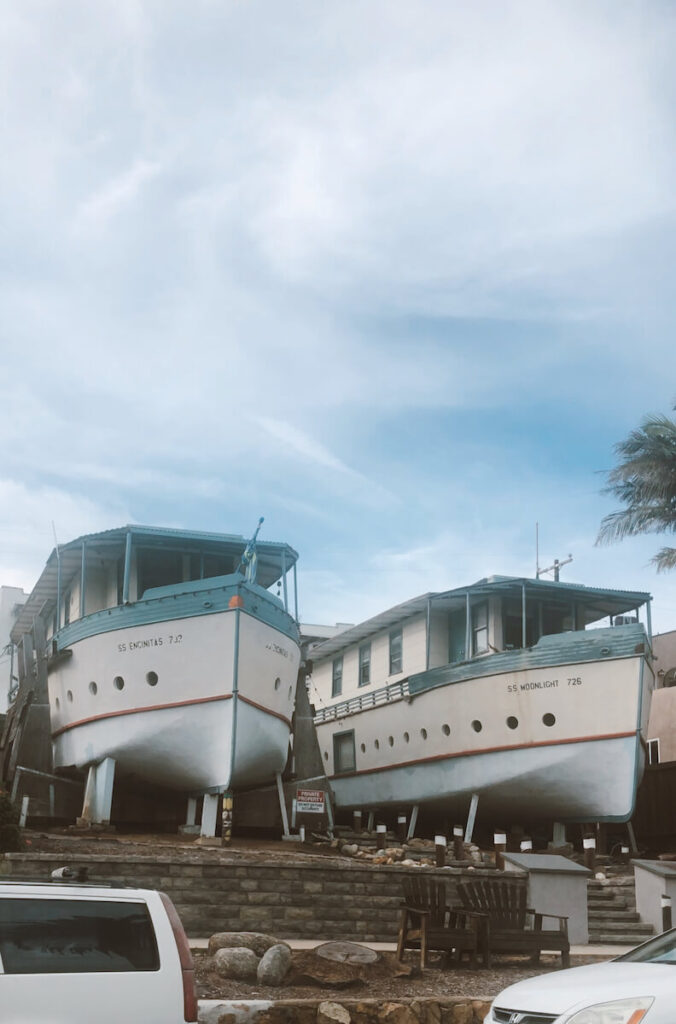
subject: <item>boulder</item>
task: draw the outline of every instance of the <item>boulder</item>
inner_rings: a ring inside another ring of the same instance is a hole
[[[342,847],[341,852],[343,855],[353,857],[359,852],[359,848],[357,844],[346,844]]]
[[[264,985],[277,986],[281,985],[291,965],[291,949],[286,943],[278,943],[267,950],[258,964],[257,971],[257,979],[260,984]]]
[[[219,949],[234,948],[245,948],[254,952],[259,958],[270,948],[278,943],[278,939],[264,933],[248,932],[221,932],[210,936],[208,947],[209,955],[214,955]]]
[[[259,960],[255,953],[250,949],[242,947],[236,948],[222,948],[217,951],[214,957],[214,965],[219,974],[226,978],[245,981],[255,981],[257,977],[257,972]]]
[[[323,1001],[318,1007],[316,1020],[318,1024],[350,1024],[351,1020],[350,1012],[343,1005],[330,1001]]]

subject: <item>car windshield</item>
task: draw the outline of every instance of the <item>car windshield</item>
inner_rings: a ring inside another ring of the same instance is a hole
[[[616,958],[614,961],[662,963],[676,965],[676,927],[648,941],[630,952]]]

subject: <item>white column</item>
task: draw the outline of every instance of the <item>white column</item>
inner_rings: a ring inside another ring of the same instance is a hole
[[[194,797],[188,797],[187,801],[186,820],[185,824],[189,826],[194,826],[196,822],[196,817],[197,799]]]
[[[220,802],[220,794],[204,794],[202,815],[201,822],[201,836],[208,837],[215,837],[216,833],[216,825]]]
[[[106,758],[95,767],[95,787],[94,808],[91,822],[99,824],[110,824],[115,766],[115,760],[111,758]]]

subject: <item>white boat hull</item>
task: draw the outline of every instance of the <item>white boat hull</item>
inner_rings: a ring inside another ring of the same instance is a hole
[[[111,757],[115,759],[118,771],[190,793],[244,788],[268,781],[286,764],[300,652],[297,644],[286,635],[249,614],[235,609],[221,612],[98,633],[71,644],[72,656],[50,671],[49,689],[55,767],[75,766],[81,768]]]
[[[372,705],[317,725],[319,740],[338,808],[391,807],[419,804],[462,815],[473,793],[479,794],[479,815],[501,820],[626,820],[631,816],[644,762],[641,734],[648,707],[645,657],[639,656],[546,667],[472,678],[406,695],[378,705]],[[353,731],[356,764],[354,771],[336,772],[333,735]]]

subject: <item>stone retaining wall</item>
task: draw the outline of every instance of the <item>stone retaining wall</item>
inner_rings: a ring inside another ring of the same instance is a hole
[[[378,1002],[370,1000],[357,1001],[339,999],[320,1002],[309,1000],[281,1000],[270,1003],[263,1001],[254,1002],[218,1003],[210,1001],[200,1005],[199,1024],[482,1024],[490,1008],[490,1001],[459,997],[444,999],[425,999],[402,1002]]]
[[[286,938],[348,939],[365,942],[391,942],[396,940],[403,877],[408,873],[424,872],[445,879],[449,902],[455,902],[455,886],[465,872],[460,869],[409,869],[397,866],[365,866],[349,860],[314,858],[278,861],[236,859],[226,862],[192,857],[188,859],[169,856],[135,855],[128,856],[35,854],[20,852],[0,857],[0,876],[14,878],[49,879],[52,870],[67,863],[71,867],[88,866],[90,882],[112,880],[142,888],[157,888],[167,892],[175,903],[189,937],[208,936],[219,931],[260,931]],[[471,876],[494,875],[493,871],[474,870]]]

